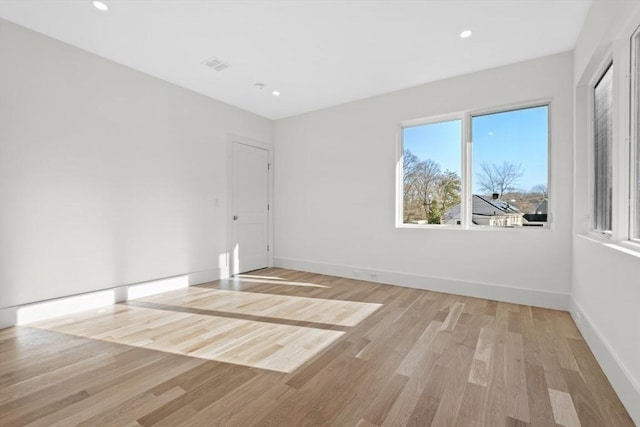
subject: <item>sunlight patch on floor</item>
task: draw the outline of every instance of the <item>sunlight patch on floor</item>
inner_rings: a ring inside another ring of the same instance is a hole
[[[355,326],[370,315],[380,308],[382,304],[315,298],[247,292],[192,287],[185,289],[177,290],[138,299],[138,301],[184,307],[273,318],[346,326]]]
[[[311,283],[294,281],[288,281],[280,279],[269,279],[264,277],[256,276],[241,276],[237,275],[233,277],[226,280],[232,283],[257,283],[272,284],[294,286],[306,287],[323,288],[329,288],[329,286]]]
[[[213,316],[126,306],[115,305],[110,307],[32,324],[28,326],[41,329],[110,342],[176,354],[282,372],[291,372],[341,337],[345,332]]]
[[[248,278],[259,279],[276,280],[285,281],[287,280],[279,277],[271,276],[252,275],[246,274],[237,274],[232,277],[234,278]]]

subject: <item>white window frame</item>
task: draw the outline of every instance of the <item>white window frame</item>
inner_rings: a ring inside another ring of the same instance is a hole
[[[521,230],[535,230],[540,231],[553,229],[553,210],[554,206],[552,172],[552,116],[553,102],[552,98],[540,98],[521,102],[480,109],[463,111],[404,121],[399,124],[397,129],[396,196],[396,228],[424,229],[465,230],[507,232],[521,232]],[[548,213],[547,222],[544,226],[532,227],[497,227],[473,224],[472,217],[472,179],[473,175],[472,164],[472,121],[473,117],[507,112],[547,106],[547,193]],[[442,224],[403,224],[403,150],[404,146],[403,137],[403,132],[405,128],[439,123],[454,120],[462,120],[461,157],[461,224],[446,225]]]
[[[630,104],[629,118],[630,124],[629,128],[630,132],[629,141],[630,141],[629,160],[629,219],[628,236],[630,241],[640,245],[640,229],[636,229],[635,220],[634,215],[640,215],[640,198],[634,188],[640,180],[640,165],[636,164],[640,161],[640,50],[636,43],[640,46],[640,24],[629,37],[630,86],[629,98]]]
[[[634,164],[636,157],[636,150],[640,150],[640,142],[636,128],[640,125],[635,118],[638,100],[633,80],[633,72],[640,72],[632,67],[632,38],[636,31],[640,31],[640,13],[619,33],[619,37],[604,52],[587,85],[588,91],[586,112],[588,116],[588,131],[585,135],[588,142],[588,159],[589,225],[586,234],[590,238],[613,247],[624,247],[636,254],[640,253],[640,239],[634,237],[633,215],[636,209],[640,209],[640,200],[636,200],[632,190],[633,180],[637,178]],[[611,63],[613,63],[613,105],[612,178],[612,218],[611,231],[594,231],[594,189],[595,177],[593,145],[594,141],[594,87]]]
[[[404,224],[404,172],[403,168],[404,164],[404,143],[403,138],[404,134],[403,130],[407,128],[435,124],[457,120],[461,120],[462,131],[461,146],[461,150],[464,150],[465,133],[464,124],[465,112],[456,112],[451,113],[404,121],[399,124],[397,128],[397,138],[396,189],[396,228],[403,228],[426,229],[462,229],[461,225],[429,224]],[[461,158],[461,167],[465,167],[462,158]],[[463,151],[461,151],[461,157],[463,156]],[[460,195],[462,200],[463,194]]]

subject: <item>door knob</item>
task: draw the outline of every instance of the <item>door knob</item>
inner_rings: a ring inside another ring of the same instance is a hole
[[[233,218],[234,222],[236,220],[238,220],[238,216],[236,215],[234,215]]]

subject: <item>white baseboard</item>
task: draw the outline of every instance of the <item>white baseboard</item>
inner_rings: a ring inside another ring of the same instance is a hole
[[[375,270],[351,266],[328,264],[301,260],[281,258],[274,258],[274,265],[278,267],[367,281],[440,292],[507,302],[561,310],[568,310],[569,306],[570,295],[565,293],[553,292],[513,287],[501,284],[492,284],[443,278],[389,271]],[[355,276],[353,272],[359,272],[359,277]]]
[[[635,424],[640,426],[640,385],[634,379],[629,370],[621,360],[590,317],[575,300],[571,298],[569,311],[589,347]]]
[[[222,272],[217,268],[143,282],[118,286],[100,290],[42,301],[36,301],[22,305],[0,308],[0,329],[17,325],[81,311],[124,301],[173,289],[201,284],[220,279]]]
[[[193,272],[188,274],[188,280],[189,286],[193,286],[202,284],[218,280],[222,278],[221,268],[214,268],[216,269],[202,270],[204,271]]]

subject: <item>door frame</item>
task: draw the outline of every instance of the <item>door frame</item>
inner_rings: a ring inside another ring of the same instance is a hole
[[[229,133],[227,140],[227,223],[226,249],[227,253],[227,272],[226,276],[229,277],[233,276],[232,267],[234,262],[233,245],[233,167],[233,147],[235,143],[266,150],[268,155],[268,197],[269,209],[267,215],[267,240],[269,247],[267,255],[268,268],[273,266],[273,213],[274,209],[273,196],[273,172],[274,168],[273,153],[273,144],[267,143],[238,135]]]

